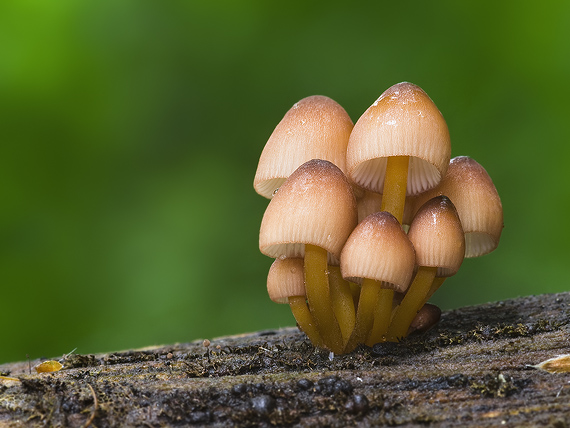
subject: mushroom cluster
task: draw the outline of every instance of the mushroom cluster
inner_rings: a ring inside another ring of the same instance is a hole
[[[275,302],[289,304],[299,327],[315,345],[339,354],[350,352],[360,343],[371,345],[384,341],[398,341],[414,331],[424,331],[439,321],[440,309],[426,302],[448,277],[456,273],[465,257],[476,257],[489,253],[497,247],[503,225],[502,205],[495,186],[484,168],[470,157],[462,156],[452,159],[449,132],[443,116],[427,94],[417,85],[405,82],[390,86],[354,124],[340,104],[325,96],[310,96],[299,101],[288,111],[272,133],[261,154],[254,182],[255,191],[270,200],[261,223],[259,246],[262,253],[275,259],[268,274],[267,287],[270,298]]]

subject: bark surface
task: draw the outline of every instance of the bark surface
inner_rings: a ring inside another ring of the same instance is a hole
[[[532,367],[557,355],[570,353],[569,333],[570,293],[527,297],[459,309],[443,313],[440,324],[423,335],[410,337],[398,344],[378,344],[371,348],[361,347],[349,354],[329,358],[328,352],[317,349],[295,328],[213,339],[207,348],[202,341],[98,355],[68,355],[60,371],[40,374],[29,371],[28,362],[0,365],[0,427],[89,426],[103,427],[122,426],[392,426],[538,426],[567,427],[570,421],[570,367],[561,359],[554,373]]]

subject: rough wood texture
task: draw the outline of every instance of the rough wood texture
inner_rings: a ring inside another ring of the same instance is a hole
[[[570,353],[569,329],[570,293],[527,297],[445,312],[438,326],[422,336],[412,337],[401,343],[377,345],[373,348],[362,347],[350,354],[329,359],[328,353],[316,349],[294,328],[212,340],[209,349],[199,342],[98,355],[70,355],[61,371],[45,374],[29,374],[28,362],[0,365],[0,374],[20,380],[0,380],[0,427],[41,426],[217,426],[375,426],[388,425],[411,426],[541,426],[566,427],[570,419],[570,374],[540,371],[530,366],[561,354]]]

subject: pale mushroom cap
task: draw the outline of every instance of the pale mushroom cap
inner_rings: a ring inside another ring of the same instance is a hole
[[[304,269],[304,261],[300,258],[277,258],[270,267],[267,279],[267,289],[270,299],[277,303],[288,303],[288,297],[305,296]]]
[[[417,266],[438,267],[436,277],[447,277],[455,274],[463,262],[465,251],[465,238],[459,217],[453,203],[445,196],[438,196],[428,201],[420,208],[410,226],[408,236],[414,247],[416,254],[416,262]]]
[[[303,257],[305,244],[312,244],[325,249],[338,260],[343,246],[357,222],[357,207],[351,186],[341,170],[329,161],[314,159],[300,166],[283,184],[270,202],[263,216],[260,231],[259,245],[262,253],[274,258],[284,255],[288,257]]]
[[[306,161],[313,159],[322,159],[330,161],[346,173],[346,149],[353,123],[345,109],[332,99],[325,96],[315,95],[303,99],[296,103],[286,114],[274,130],[261,153],[254,181],[254,189],[261,195],[267,198],[271,198],[273,194],[293,171]]]
[[[503,210],[500,198],[492,180],[485,169],[472,158],[465,156],[459,156],[451,160],[445,177],[437,187],[418,197],[416,206],[437,195],[445,195],[450,198],[457,210],[465,235],[466,246],[465,257],[479,257],[492,251],[498,246],[503,226]]]
[[[383,282],[386,287],[392,288],[398,292],[405,292],[410,282],[414,267],[415,256],[412,244],[393,215],[387,212],[378,212],[370,215],[360,222],[351,234],[346,243],[341,254],[341,271],[344,278],[353,282],[361,282],[362,277]]]
[[[448,166],[451,150],[448,127],[441,113],[429,97],[419,86],[406,82],[391,86],[364,113],[358,120],[351,133],[347,149],[347,167],[349,177],[360,186],[373,191],[381,193],[383,189],[387,157],[394,156],[410,156],[407,189],[407,195],[414,195],[436,186],[444,175]]]

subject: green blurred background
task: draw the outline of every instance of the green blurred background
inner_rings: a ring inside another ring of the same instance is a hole
[[[566,291],[569,224],[564,221],[570,206],[568,186],[570,66],[570,3],[558,0],[538,7],[536,2],[333,2],[76,0],[7,0],[0,3],[0,362],[61,355],[77,348],[78,353],[92,353],[207,338],[295,324],[287,306],[272,304],[266,295],[265,277],[272,260],[258,253],[258,229],[267,201],[253,192],[252,183],[259,155],[274,126],[296,101],[311,94],[325,94],[343,105],[354,121],[389,85],[406,80],[422,86],[445,115],[452,137],[452,155],[472,155],[491,175],[502,198],[506,222],[499,250],[485,257],[466,261],[458,275],[447,282],[435,299],[444,309],[525,295]]]

